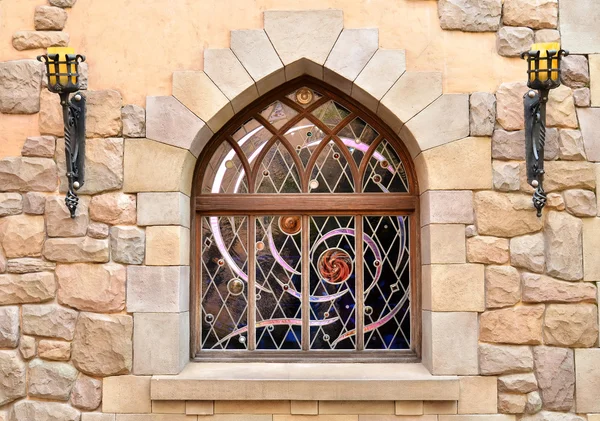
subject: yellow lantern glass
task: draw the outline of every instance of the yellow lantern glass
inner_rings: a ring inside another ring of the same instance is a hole
[[[530,81],[533,82],[537,77],[539,81],[544,82],[548,80],[548,71],[543,71],[548,69],[548,51],[552,50],[556,51],[556,55],[551,60],[551,69],[555,69],[558,71],[552,71],[550,76],[552,81],[558,81],[559,77],[558,68],[558,53],[560,49],[560,43],[539,43],[531,45],[530,51],[540,51],[539,62],[539,72],[535,72],[535,61],[529,61],[530,71]]]
[[[69,78],[68,73],[75,73],[75,69],[74,62],[71,66],[71,70],[67,68],[67,55],[74,55],[75,53],[74,48],[68,47],[50,47],[47,51],[48,56],[58,54],[56,61],[51,61],[50,68],[49,82],[51,86],[57,85],[57,79],[56,74],[59,74],[58,81],[60,85],[65,86],[69,83]],[[71,83],[73,84],[77,83],[76,76],[71,76]]]

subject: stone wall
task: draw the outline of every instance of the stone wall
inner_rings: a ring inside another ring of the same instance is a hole
[[[600,50],[589,47],[586,26],[572,24],[578,12],[561,6],[559,27],[557,1],[505,0],[503,10],[500,1],[439,0],[440,27],[464,37],[480,37],[466,32],[486,30],[497,37],[497,53],[509,56],[527,47],[531,39],[550,40],[562,35],[576,53],[565,60],[564,86],[552,92],[548,113],[546,180],[549,202],[542,219],[536,218],[524,169],[522,96],[526,89],[521,77],[499,85],[495,92],[442,93],[450,74],[410,71],[410,56],[393,49],[388,62],[376,54],[354,54],[356,45],[335,43],[345,23],[340,12],[266,13],[265,31],[233,31],[230,55],[207,49],[203,71],[174,73],[172,96],[148,97],[145,109],[122,100],[128,93],[110,89],[88,90],[86,185],[82,189],[77,217],[71,220],[64,204],[64,144],[58,97],[45,91],[41,64],[31,60],[0,62],[0,110],[4,116],[35,116],[37,125],[28,127],[20,155],[0,159],[0,369],[0,421],[49,420],[111,421],[212,419],[216,421],[387,420],[455,421],[506,420],[595,421],[600,418],[600,351],[598,340],[597,284],[600,280],[599,249],[600,118]],[[457,401],[275,401],[263,402],[150,400],[151,375],[179,373],[189,360],[190,192],[194,161],[208,140],[235,112],[270,89],[304,72],[324,80],[366,104],[406,140],[419,175],[422,220],[423,364],[435,375],[460,376],[460,395]],[[75,2],[52,0],[53,8],[35,10],[35,32],[14,35],[15,48],[59,36],[65,15],[58,10]],[[309,24],[333,31],[329,44],[311,42]],[[336,47],[351,57],[344,66],[328,60],[328,53]],[[93,7],[82,0],[74,8]],[[587,12],[600,14],[595,4]]]

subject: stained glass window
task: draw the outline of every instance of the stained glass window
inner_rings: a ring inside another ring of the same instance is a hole
[[[416,296],[411,275],[417,258],[414,252],[418,218],[416,185],[409,156],[397,136],[368,111],[364,110],[347,97],[313,81],[295,82],[279,92],[258,101],[232,120],[207,147],[198,164],[195,231],[196,257],[196,322],[195,341],[198,357],[240,354],[259,356],[303,355],[356,357],[416,351],[414,333]]]

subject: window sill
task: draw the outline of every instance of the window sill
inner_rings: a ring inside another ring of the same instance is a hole
[[[459,400],[459,387],[458,376],[434,376],[421,364],[402,364],[372,363],[368,364],[350,363],[323,364],[309,363],[212,363],[190,362],[179,375],[154,375],[151,381],[151,400],[446,400]]]

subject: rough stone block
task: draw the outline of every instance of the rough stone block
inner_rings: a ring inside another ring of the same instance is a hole
[[[137,105],[130,104],[124,106],[121,111],[121,116],[123,127],[123,136],[127,138],[142,138],[146,137],[146,112],[144,108]]]
[[[519,301],[521,296],[520,285],[520,279],[518,271],[514,268],[510,266],[487,266],[485,270],[486,304],[486,308],[500,308],[514,305]]]
[[[29,214],[39,215],[43,215],[45,211],[45,206],[46,196],[41,193],[33,192],[29,192],[22,195],[23,199],[23,212]]]
[[[575,130],[564,129],[559,132],[560,149],[559,154],[560,159],[565,160],[586,160],[585,148],[581,131]]]
[[[134,313],[147,312],[161,313],[165,312],[181,312],[189,310],[189,292],[190,270],[188,266],[133,266],[128,268],[127,275],[127,310]]]
[[[496,93],[497,103],[497,122],[506,130],[524,130],[524,124],[523,101],[523,96],[529,89],[525,82],[514,82],[512,83],[504,83],[500,85]]]
[[[561,82],[571,88],[581,88],[589,85],[590,81],[590,77],[588,61],[586,57],[582,55],[570,55],[563,58],[561,62]]]
[[[0,348],[16,348],[19,341],[19,325],[20,319],[18,306],[4,306],[0,308]]]
[[[470,191],[426,191],[421,197],[421,226],[432,224],[470,224],[474,222],[473,201],[473,193]]]
[[[560,42],[560,32],[555,29],[543,29],[535,31],[535,43],[545,43]]]
[[[153,266],[176,266],[189,264],[190,230],[184,227],[178,226],[151,226],[146,228],[146,264]]]
[[[58,184],[56,163],[52,159],[36,158],[9,157],[0,160],[0,181],[3,191],[33,191],[54,192]]]
[[[582,226],[582,221],[564,212],[550,211],[546,218],[545,228],[544,233],[546,245],[546,270],[547,274],[563,279],[572,281],[583,279]]]
[[[38,356],[43,359],[47,360],[58,361],[69,361],[70,357],[71,349],[71,344],[68,342],[52,340],[40,340],[38,348]]]
[[[544,342],[549,345],[565,347],[591,347],[595,345],[598,340],[598,313],[596,304],[549,304],[547,308],[544,320]]]
[[[458,224],[433,224],[422,227],[421,256],[422,264],[465,263],[465,229],[464,225]]]
[[[556,28],[558,21],[558,0],[506,0],[503,6],[503,15],[502,20],[505,25],[514,26],[523,26],[536,29],[551,28]]]
[[[102,393],[103,397],[102,404],[102,412],[112,412],[125,414],[134,413],[151,413],[150,386],[150,376],[138,376],[128,375],[122,376],[108,377],[104,379]]]
[[[578,161],[576,162],[560,161],[551,161],[545,163],[545,172],[544,187],[547,192],[575,188],[594,189],[596,186],[594,163]]]
[[[492,166],[493,182],[493,186],[495,190],[507,192],[514,191],[519,191],[520,187],[520,165],[516,162],[511,162],[493,161]]]
[[[547,410],[562,411],[570,411],[574,403],[575,381],[575,372],[573,350],[555,347],[547,347],[534,347],[533,351],[535,360],[535,371],[543,401],[543,408]]]
[[[467,260],[472,263],[497,264],[503,264],[508,263],[509,257],[509,242],[507,239],[485,236],[475,236],[467,239]]]
[[[519,394],[499,393],[498,398],[498,411],[505,414],[520,414],[526,412],[527,400],[527,396],[523,394]]]
[[[600,349],[575,349],[576,385],[577,385],[576,402],[577,411],[582,413],[593,412],[600,412],[600,401],[598,398],[598,390],[600,390]]]
[[[47,196],[45,208],[47,233],[49,237],[80,237],[86,234],[89,222],[88,211],[90,197],[80,197],[75,218],[71,218],[70,212],[66,206],[64,197],[60,196]]]
[[[29,396],[40,398],[64,401],[68,400],[78,372],[72,365],[60,362],[48,362],[36,359],[29,363],[28,390]]]
[[[92,138],[107,138],[120,136],[122,132],[122,126],[121,113],[123,102],[121,95],[118,91],[110,90],[102,90],[98,91],[89,91],[85,92],[87,109],[86,118],[86,136]]]
[[[137,224],[142,226],[157,225],[178,225],[190,227],[190,198],[184,194],[177,192],[173,192],[157,193],[150,192],[146,193],[138,193],[137,198]]]
[[[596,195],[592,191],[580,189],[574,189],[563,192],[563,196],[566,208],[569,213],[575,216],[582,217],[595,217],[598,213]]]
[[[36,342],[35,338],[31,336],[27,336],[23,335],[20,339],[19,344],[19,352],[23,358],[23,359],[28,360],[32,359],[36,354]]]
[[[574,282],[560,281],[544,275],[528,273],[521,273],[522,283],[522,298],[523,302],[538,303],[545,302],[547,303],[552,302],[573,303],[585,301],[590,302],[595,302],[597,290],[593,283],[583,282]]]
[[[36,137],[28,137],[26,140],[22,149],[21,155],[31,157],[53,158],[55,153],[56,143],[56,138],[52,136],[38,136]]]
[[[494,94],[483,92],[476,92],[470,95],[470,132],[471,136],[492,136],[496,118],[496,98]]]
[[[528,372],[532,371],[534,367],[533,355],[530,347],[525,346],[498,345],[482,343],[479,346],[479,362],[481,374],[488,375],[497,375]]]
[[[7,114],[34,114],[40,111],[40,96],[43,64],[35,60],[28,60],[7,61],[0,64],[0,112]]]
[[[60,306],[55,304],[48,304],[44,305],[24,305],[22,308],[22,325],[23,333],[30,335],[41,336],[71,340],[73,339],[78,312]]]
[[[35,8],[34,23],[36,31],[60,31],[64,29],[68,16],[65,10],[61,8],[50,6],[38,6]]]
[[[102,397],[102,381],[82,374],[80,374],[73,386],[70,399],[70,403],[75,407],[84,410],[94,410],[99,407]]]
[[[137,227],[111,227],[111,256],[114,262],[135,265],[142,264],[144,260],[145,246],[145,231]]]
[[[134,330],[133,343],[135,356],[133,370],[134,374],[178,374],[189,360],[189,313],[183,312],[181,313],[135,313],[134,318]]]
[[[92,238],[99,239],[104,239],[108,237],[110,228],[107,224],[93,222],[88,225],[87,235]]]
[[[538,231],[542,228],[542,221],[536,215],[535,209],[532,204],[531,199],[527,196],[515,194],[506,194],[489,191],[482,191],[476,193],[474,198],[476,222],[479,235],[487,235],[505,237],[513,237]]]
[[[493,343],[520,344],[542,344],[542,327],[544,311],[544,305],[533,305],[531,306],[522,306],[484,312],[480,317],[480,340]]]
[[[573,90],[573,96],[576,107],[590,107],[591,103],[591,95],[590,88],[584,87],[586,88],[578,88]]]
[[[497,32],[497,51],[499,55],[507,57],[519,57],[521,53],[528,51],[534,40],[534,33],[532,29],[525,27],[512,27],[504,26]]]
[[[80,421],[80,412],[66,404],[62,403],[27,400],[22,400],[14,405],[10,412],[9,417],[9,421],[26,421],[30,420],[43,421],[54,421],[58,420],[63,421]]]
[[[451,265],[427,265],[422,267],[423,289],[423,309],[433,311],[484,311],[485,304],[484,266],[471,264],[455,264]]]
[[[578,128],[578,121],[574,102],[572,89],[564,85],[562,85],[557,88],[550,91],[547,109],[547,127],[555,127],[570,128],[574,129]]]
[[[8,351],[2,350],[0,353],[0,369],[2,373],[9,373],[12,375],[4,375],[0,377],[0,405],[4,405],[17,399],[26,396],[27,391],[26,390],[27,385],[26,380],[26,364],[20,360],[16,351]]]
[[[497,378],[498,391],[502,392],[519,393],[523,394],[538,390],[538,382],[534,373],[518,373],[516,374],[510,374],[501,376]]]
[[[89,210],[91,219],[95,221],[113,225],[119,225],[136,224],[136,196],[132,195],[124,194],[120,192],[112,192],[94,196],[91,201]]]
[[[600,143],[598,139],[598,135],[600,128],[600,108],[577,108],[577,115],[581,128],[586,155],[588,160],[596,162],[600,162]]]
[[[510,240],[510,262],[512,266],[518,267],[530,270],[531,272],[543,273],[545,265],[545,245],[544,236],[541,232],[536,234],[515,237]]]
[[[438,3],[438,13],[442,29],[459,30],[465,31],[480,32],[488,31],[495,32],[499,29],[502,9],[502,4],[500,0],[486,0],[477,2],[472,0],[443,0]]]
[[[0,305],[5,305],[27,303],[37,303],[49,300],[54,297],[56,290],[56,286],[54,277],[52,273],[44,272],[40,273],[31,273],[20,275],[9,274],[5,275],[0,275]]]
[[[524,147],[525,141],[525,134],[524,130],[516,131],[507,131],[500,129],[496,129],[493,134],[492,139],[492,156],[494,159],[509,160],[525,160],[525,151]]]
[[[109,261],[109,251],[108,240],[101,240],[88,237],[79,237],[75,238],[48,238],[44,244],[43,255],[47,260],[64,263],[104,263]]]
[[[53,31],[19,31],[14,33],[12,40],[12,44],[15,49],[19,51],[37,49],[46,49],[53,46],[64,47],[68,46],[69,42],[69,34],[65,32]]]
[[[23,207],[23,200],[21,194],[17,193],[0,193],[0,217],[15,215],[22,213]]]

